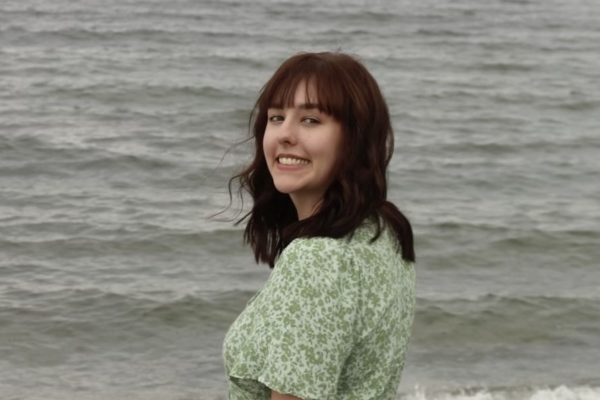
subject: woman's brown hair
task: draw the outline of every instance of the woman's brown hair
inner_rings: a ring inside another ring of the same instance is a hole
[[[244,239],[252,248],[257,262],[266,262],[272,269],[276,259],[291,241],[300,237],[323,237],[340,238],[350,234],[367,219],[373,220],[377,228],[373,241],[377,239],[383,230],[382,221],[392,229],[397,239],[402,258],[408,261],[415,261],[412,229],[409,221],[395,205],[387,200],[386,171],[394,149],[394,138],[387,105],[376,81],[360,62],[345,53],[303,53],[293,56],[284,62],[262,89],[250,117],[251,133],[249,140],[254,139],[255,149],[254,159],[246,169],[232,177],[229,183],[230,194],[233,181],[239,180],[240,190],[245,189],[253,198],[253,209],[236,223],[247,220]],[[343,132],[341,158],[338,162],[335,178],[327,190],[318,212],[310,217],[299,221],[293,204],[289,195],[278,192],[270,175],[263,150],[263,140],[267,122],[267,110],[272,107],[292,107],[296,88],[303,83],[314,88],[315,99],[311,99],[311,103],[316,103],[320,110],[332,116],[342,124]]]

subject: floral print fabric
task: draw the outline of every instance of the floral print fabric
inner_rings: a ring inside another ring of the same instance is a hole
[[[374,399],[381,400],[394,399],[398,388],[413,320],[415,297],[415,274],[413,265],[402,260],[397,250],[397,241],[387,228],[376,241],[371,243],[375,231],[373,223],[365,223],[348,238],[303,238],[294,240],[282,253],[264,287],[250,301],[227,333],[224,344],[224,356],[229,385],[229,400],[268,400],[272,390],[310,400],[348,399],[359,400]]]

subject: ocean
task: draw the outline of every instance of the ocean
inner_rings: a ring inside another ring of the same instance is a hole
[[[221,351],[225,331],[271,272],[265,265],[255,265],[250,249],[242,244],[242,229],[230,220],[249,206],[235,197],[229,211],[215,215],[229,206],[228,179],[251,158],[250,144],[239,144],[248,134],[248,115],[261,87],[284,59],[299,51],[342,51],[358,55],[378,81],[388,101],[396,135],[395,154],[389,170],[390,197],[412,220],[416,238],[418,285],[417,313],[399,398],[405,400],[600,400],[600,89],[600,2],[593,0],[403,0],[399,1],[179,0],[1,0],[0,5],[0,400],[107,399],[215,400],[227,398]]]

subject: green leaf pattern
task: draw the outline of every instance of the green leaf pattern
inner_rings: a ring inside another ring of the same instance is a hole
[[[364,223],[351,237],[338,239],[320,237],[296,239],[284,250],[264,287],[252,298],[226,334],[223,351],[229,386],[229,400],[269,400],[271,389],[309,400],[339,400],[394,399],[399,385],[412,325],[415,301],[415,273],[413,265],[402,260],[397,251],[397,241],[387,228],[374,244],[369,241],[374,235],[373,223]]]

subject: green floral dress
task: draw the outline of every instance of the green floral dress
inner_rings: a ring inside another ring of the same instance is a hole
[[[414,314],[415,296],[415,274],[413,265],[402,260],[397,250],[397,241],[387,228],[374,243],[369,242],[374,235],[374,224],[365,223],[349,238],[303,238],[294,240],[283,252],[264,287],[252,298],[227,333],[224,343],[225,368],[228,376],[230,400],[268,400],[272,390],[310,400],[350,399],[357,400],[375,399],[380,400],[394,399],[399,385]]]

